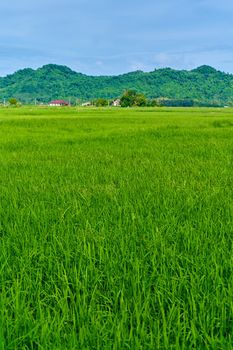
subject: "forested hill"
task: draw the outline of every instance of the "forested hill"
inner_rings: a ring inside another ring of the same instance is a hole
[[[65,99],[72,98],[83,100],[88,100],[102,97],[109,99],[119,97],[127,89],[133,89],[145,94],[149,98],[157,98],[161,97],[177,99],[195,99],[201,101],[217,101],[223,103],[228,103],[233,102],[233,75],[221,72],[209,66],[202,66],[191,71],[181,70],[174,70],[169,68],[161,69],[157,69],[148,73],[138,71],[116,76],[90,76],[75,72],[65,66],[49,64],[35,70],[29,68],[17,71],[16,73],[0,78],[0,100],[7,99],[11,97],[15,97],[23,102],[32,102],[35,98],[39,101],[47,102],[52,99],[61,98]]]

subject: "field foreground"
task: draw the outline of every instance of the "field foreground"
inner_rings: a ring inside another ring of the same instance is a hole
[[[233,126],[233,109],[61,109],[17,108],[0,110],[0,350],[63,350],[67,349],[90,350],[222,349],[233,350]]]

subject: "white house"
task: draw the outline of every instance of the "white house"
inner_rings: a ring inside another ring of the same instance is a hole
[[[92,104],[89,100],[88,102],[82,103],[81,106],[85,107],[93,105]]]
[[[112,106],[117,107],[121,106],[121,100],[119,99],[115,99],[117,100],[113,100],[112,105]]]

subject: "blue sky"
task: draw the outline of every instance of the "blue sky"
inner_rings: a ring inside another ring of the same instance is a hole
[[[77,71],[91,75],[117,74],[139,69],[149,71],[162,67],[170,67],[178,69],[191,69],[203,64],[211,65],[218,69],[233,73],[233,28],[232,24],[233,12],[233,0],[120,0],[116,1],[110,0],[12,0],[7,2],[3,0],[0,5],[0,75],[3,76],[22,68],[29,67],[36,68],[49,63],[66,65]]]

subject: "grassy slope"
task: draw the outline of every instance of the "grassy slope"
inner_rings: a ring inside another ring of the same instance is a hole
[[[27,349],[100,349],[152,349],[232,349],[233,314],[232,245],[233,174],[232,170],[233,150],[233,115],[231,109],[218,110],[190,109],[81,110],[75,109],[9,109],[0,111],[0,296],[0,350]]]

